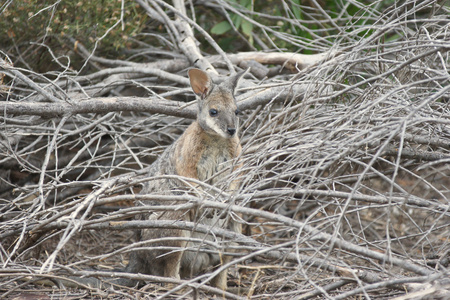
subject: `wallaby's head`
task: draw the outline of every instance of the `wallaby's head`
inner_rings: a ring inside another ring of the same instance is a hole
[[[217,85],[213,83],[209,75],[204,71],[197,69],[192,69],[188,71],[191,86],[194,92],[198,97],[198,113],[197,120],[202,128],[207,134],[216,135],[225,138],[230,138],[236,135],[239,127],[238,120],[238,111],[234,95],[234,91],[240,78],[244,75],[245,72],[241,72]]]

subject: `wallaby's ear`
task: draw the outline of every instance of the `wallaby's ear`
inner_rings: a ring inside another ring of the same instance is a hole
[[[235,90],[235,89],[237,86],[240,79],[248,72],[250,68],[247,69],[238,73],[234,76],[229,78],[222,83],[222,87],[223,86],[230,90],[233,95]]]
[[[194,93],[200,97],[201,99],[205,99],[211,90],[213,85],[212,81],[209,75],[205,72],[199,69],[191,69],[188,71],[188,75],[190,80],[190,84]]]

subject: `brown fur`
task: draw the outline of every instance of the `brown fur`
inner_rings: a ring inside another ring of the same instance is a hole
[[[151,167],[149,173],[150,178],[162,175],[177,175],[202,181],[214,186],[238,167],[233,165],[233,161],[241,154],[241,147],[237,132],[238,126],[237,109],[233,93],[238,80],[243,76],[243,72],[231,78],[218,85],[214,85],[208,74],[196,68],[189,71],[191,86],[198,97],[198,113],[197,120],[192,123],[178,140],[170,146],[166,150]],[[149,245],[151,247],[180,247],[180,251],[173,251],[160,249],[142,250],[133,253],[125,271],[177,278],[197,275],[227,262],[232,258],[220,255],[219,250],[196,243],[175,240],[169,241],[156,242]],[[166,212],[151,212],[140,217],[152,220],[160,219],[189,221],[228,228],[236,232],[241,232],[241,225],[228,216],[224,218],[217,213],[212,215],[199,211],[170,211]],[[141,230],[138,235],[139,240],[148,240],[166,237],[189,237],[221,242],[211,236],[183,230],[162,228]],[[178,194],[188,191],[187,187],[180,180],[169,178],[162,178],[154,180],[150,180],[141,193]],[[223,271],[211,281],[212,285],[225,290],[227,286],[227,272]],[[140,205],[168,205],[168,202],[150,201],[143,201]],[[227,185],[227,190],[231,192],[237,188],[239,182],[235,181]],[[213,254],[200,251],[204,247],[218,252]],[[186,246],[197,251],[182,251]]]

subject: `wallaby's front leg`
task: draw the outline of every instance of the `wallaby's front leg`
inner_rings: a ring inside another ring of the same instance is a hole
[[[226,269],[222,271],[216,276],[211,280],[211,285],[214,286],[223,290],[227,290],[227,279],[228,269]],[[230,218],[228,228],[237,233],[242,233],[242,227],[241,223],[239,223],[231,219]],[[222,266],[227,264],[232,260],[232,256],[222,255],[221,258],[221,264]],[[225,252],[235,252],[231,249],[228,249],[226,248]],[[232,245],[236,245],[236,243],[231,243]]]
[[[180,279],[180,269],[183,252],[179,251],[179,252],[169,254],[167,258],[165,260],[161,261],[162,267],[164,271],[164,275],[165,277],[169,277],[177,279]]]
[[[225,291],[226,289],[227,291],[227,279],[228,269],[226,269],[222,271],[216,276],[211,280],[211,285],[215,287],[219,288]],[[231,261],[231,257],[229,256],[223,256],[222,259],[222,265],[224,265],[230,262]]]
[[[164,246],[179,248],[170,252],[163,253],[163,257],[158,261],[159,266],[163,271],[163,276],[178,279],[180,279],[180,275],[181,261],[184,253],[183,249],[187,246],[187,242],[181,239],[189,236],[190,234],[183,230],[177,230],[163,230],[166,236],[170,236],[174,238],[174,240],[169,242],[164,243]],[[170,219],[184,219],[189,221],[189,218],[185,215],[179,215],[180,211],[172,214]],[[164,237],[164,234],[160,236]]]

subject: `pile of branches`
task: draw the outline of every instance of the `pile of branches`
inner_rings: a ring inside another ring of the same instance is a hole
[[[81,71],[72,70],[68,59],[55,54],[49,49],[60,69],[43,74],[15,65],[22,59],[13,54],[13,49],[2,49],[0,64],[0,221],[1,297],[34,295],[90,297],[94,295],[120,298],[142,296],[183,298],[219,296],[232,299],[280,298],[285,299],[372,297],[433,299],[450,297],[450,141],[449,8],[436,1],[407,1],[380,12],[375,7],[352,1],[371,22],[356,26],[349,15],[330,16],[320,5],[311,10],[316,19],[329,25],[330,38],[320,38],[318,33],[326,29],[309,30],[318,39],[307,46],[304,39],[260,23],[252,18],[254,12],[221,0],[197,3],[193,6],[178,0],[170,4],[161,0],[136,0],[141,10],[164,27],[165,48],[156,49],[148,44],[142,61],[110,59],[96,56],[95,49],[89,49],[72,39],[75,52],[85,60]],[[240,235],[223,229],[182,222],[152,221],[132,221],[144,208],[132,206],[133,201],[159,196],[138,194],[146,179],[146,169],[163,150],[177,138],[196,115],[196,104],[185,73],[191,66],[207,70],[218,81],[239,70],[251,67],[237,92],[238,107],[243,112],[240,132],[243,148],[242,187],[225,202],[216,201],[213,195],[176,197],[187,205],[228,211],[241,217],[245,232]],[[236,290],[224,292],[208,286],[211,273],[187,281],[111,271],[125,264],[129,253],[144,245],[133,240],[133,230],[165,226],[209,232],[237,243],[233,260],[222,268],[229,268],[229,285]],[[255,40],[264,51],[225,53],[208,33],[195,22],[195,10],[201,7],[218,11],[226,17],[235,14],[252,23]],[[44,287],[39,284],[70,276],[123,277],[147,280],[148,284],[142,288],[113,289]],[[306,55],[283,51],[262,37],[273,36],[292,46],[307,47],[318,54]],[[297,20],[286,17],[260,16],[307,28]],[[198,39],[205,41],[217,54],[203,54]],[[347,21],[349,27],[341,27],[342,20]],[[175,288],[162,284],[175,282]]]

